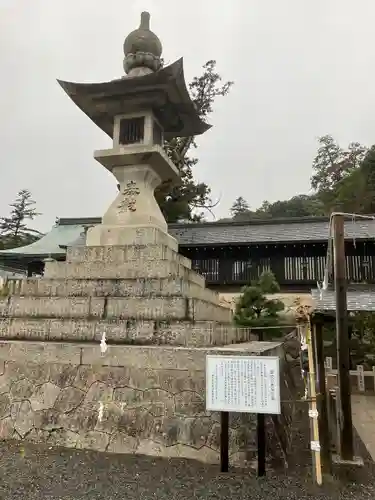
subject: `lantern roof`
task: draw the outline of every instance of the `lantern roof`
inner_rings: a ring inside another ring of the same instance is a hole
[[[165,67],[161,67],[161,58],[162,46],[160,40],[149,28],[150,15],[146,12],[142,12],[140,27],[127,36],[124,43],[124,69],[127,74],[121,78],[101,83],[77,83],[60,80],[57,81],[72,100],[94,123],[112,138],[114,119],[115,115],[123,115],[152,110],[163,129],[165,139],[169,140],[176,137],[187,137],[199,135],[207,131],[211,126],[201,119],[197,109],[189,94],[184,77],[183,58]]]

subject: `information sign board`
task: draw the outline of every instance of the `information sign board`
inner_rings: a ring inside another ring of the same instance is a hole
[[[269,414],[281,414],[280,395],[280,377],[279,358],[271,356],[241,356],[207,355],[206,360],[206,409],[211,411],[256,413]]]

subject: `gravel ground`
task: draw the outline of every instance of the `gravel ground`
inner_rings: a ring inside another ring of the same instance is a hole
[[[258,479],[251,473],[238,470],[225,474],[219,474],[217,466],[206,466],[193,461],[175,459],[171,460],[129,455],[112,455],[94,452],[65,449],[59,449],[16,442],[1,442],[0,447],[0,500],[85,499],[89,500],[100,499],[106,500],[183,499],[270,499],[274,500],[281,499],[351,499],[360,500],[375,499],[375,469],[370,463],[361,469],[360,477],[356,472],[352,477],[329,479],[324,487],[319,488],[314,485],[307,470],[291,471],[289,475],[281,474]]]

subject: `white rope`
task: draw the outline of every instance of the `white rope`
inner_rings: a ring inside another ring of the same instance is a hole
[[[319,291],[320,300],[324,300],[323,299],[324,292],[328,289],[329,283],[329,276],[332,263],[332,259],[333,231],[333,214],[331,214],[329,221],[328,238],[328,242],[324,273],[323,282],[321,283],[317,282],[317,287]]]
[[[334,216],[339,215],[346,217],[351,217],[353,226],[357,223],[356,219],[375,220],[375,216],[371,215],[367,215],[351,213],[341,212],[332,212],[330,216],[329,223],[329,227],[328,242],[326,260],[325,265],[323,282],[317,282],[317,287],[319,291],[320,296],[320,300],[323,300],[324,292],[328,289],[329,283],[329,279],[333,261],[333,220]],[[353,229],[353,244],[355,248],[356,246],[355,231]]]

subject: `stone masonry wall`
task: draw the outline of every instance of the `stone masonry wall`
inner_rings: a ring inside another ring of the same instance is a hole
[[[233,354],[283,355],[280,344],[254,342],[240,346],[207,349],[148,346],[110,346],[106,354],[101,356],[99,345],[2,341],[0,345],[0,439],[22,439],[59,446],[85,448],[117,453],[136,453],[171,457],[182,456],[212,463],[219,462],[220,415],[205,411],[205,358],[208,353]],[[232,463],[242,465],[254,459],[256,445],[255,416],[247,414],[230,414],[230,450]],[[269,419],[269,455],[277,459],[283,458],[288,446],[288,427],[291,417],[284,405],[281,420]],[[282,394],[286,386],[283,379]]]

